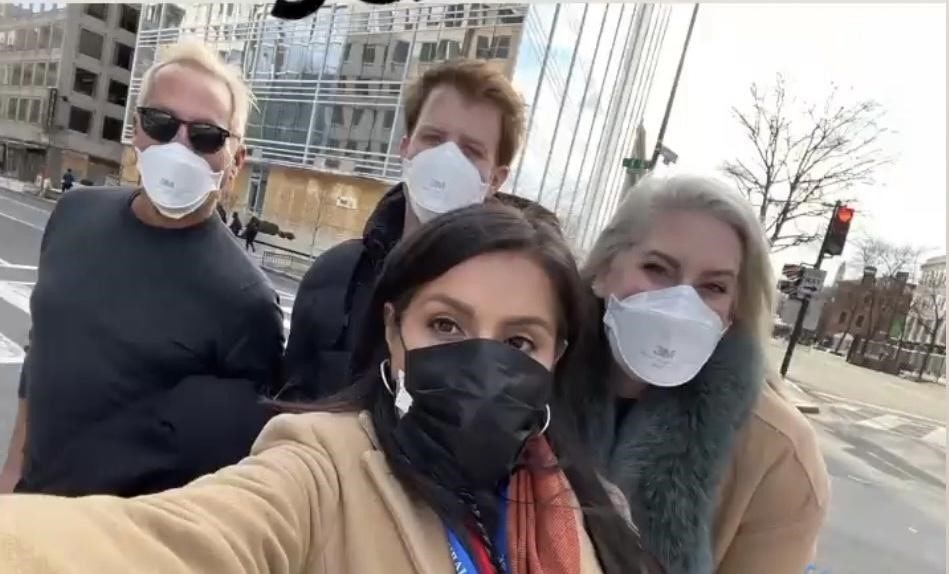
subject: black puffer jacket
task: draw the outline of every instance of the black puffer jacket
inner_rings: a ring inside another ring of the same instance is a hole
[[[292,313],[291,329],[285,354],[285,369],[287,383],[277,398],[290,401],[310,401],[328,397],[351,383],[350,360],[359,336],[358,331],[368,307],[374,285],[386,256],[403,235],[406,204],[403,184],[398,184],[385,194],[367,221],[362,238],[345,241],[323,253],[316,259],[300,284]],[[521,209],[530,216],[558,224],[554,214],[532,201],[511,195],[497,193],[497,200]]]

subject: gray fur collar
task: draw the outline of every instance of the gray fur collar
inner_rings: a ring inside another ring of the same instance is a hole
[[[629,501],[646,550],[663,564],[668,574],[710,574],[713,570],[711,527],[718,485],[729,462],[736,431],[747,418],[764,383],[759,347],[750,338],[731,329],[719,344],[713,356],[696,378],[688,384],[672,389],[651,388],[624,418],[618,421],[615,404],[604,405],[591,429],[597,439],[590,444],[600,445],[600,458],[605,464],[608,476],[623,492]],[[614,437],[612,443],[602,437]]]

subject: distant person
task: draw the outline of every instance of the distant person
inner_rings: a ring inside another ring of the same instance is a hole
[[[251,251],[255,253],[256,251],[254,243],[257,236],[260,230],[260,221],[256,216],[252,216],[244,229],[245,250]]]
[[[229,227],[232,232],[236,237],[240,237],[243,225],[239,217],[239,215],[236,211],[232,213],[232,218]]]
[[[596,297],[597,333],[589,339],[595,345],[570,385],[559,386],[564,404],[574,405],[587,437],[587,448],[601,460],[608,478],[626,494],[646,548],[670,574],[802,574],[815,556],[817,539],[829,507],[829,478],[815,432],[805,417],[781,394],[782,380],[767,365],[774,281],[767,242],[751,206],[736,190],[714,178],[681,175],[643,178],[625,197],[589,253],[584,274]]]
[[[97,494],[136,495],[180,486],[243,458],[272,412],[258,401],[279,381],[283,339],[282,314],[271,282],[244,255],[215,213],[218,198],[237,174],[246,157],[242,137],[248,116],[249,92],[238,71],[225,65],[215,52],[202,44],[187,42],[169,47],[145,74],[134,117],[133,143],[144,188],[91,188],[62,198],[50,217],[41,246],[38,281],[33,292],[31,344],[22,369],[19,411],[2,483],[6,492],[18,479],[18,492],[76,495]],[[15,455],[23,452],[22,467]]]
[[[75,178],[72,172],[71,168],[67,168],[67,171],[63,174],[61,184],[61,189],[63,193],[67,192],[73,188],[75,182]]]
[[[508,176],[509,167],[521,143],[524,131],[524,103],[505,75],[484,61],[461,59],[433,67],[422,75],[407,91],[404,106],[406,129],[399,148],[403,161],[403,180],[385,194],[369,217],[362,237],[341,243],[318,256],[301,282],[294,306],[285,362],[288,380],[283,397],[304,400],[324,397],[337,391],[347,379],[351,352],[359,335],[356,327],[365,311],[371,289],[390,250],[404,236],[441,213],[491,200]]]

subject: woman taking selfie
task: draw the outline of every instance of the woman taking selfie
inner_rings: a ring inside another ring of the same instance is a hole
[[[535,574],[648,572],[633,526],[614,506],[602,481],[584,464],[551,400],[558,366],[571,362],[583,289],[571,255],[555,228],[502,206],[478,206],[443,215],[401,242],[388,257],[373,297],[363,339],[368,342],[354,357],[360,380],[341,395],[307,413],[280,415],[265,428],[248,459],[174,491],[131,499],[95,497],[68,500],[35,496],[0,497],[0,572],[126,572],[417,573],[446,574],[451,572]]]
[[[727,185],[709,177],[648,178],[631,190],[591,250],[583,273],[597,297],[601,331],[585,339],[595,343],[583,364],[596,368],[578,374],[564,389],[566,400],[576,407],[582,429],[607,470],[607,477],[625,493],[646,549],[671,574],[801,574],[814,556],[816,539],[828,505],[828,478],[812,427],[780,393],[780,377],[766,377],[764,346],[768,344],[774,284],[767,245],[751,207]]]

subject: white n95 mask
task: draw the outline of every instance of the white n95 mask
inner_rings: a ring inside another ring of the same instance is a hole
[[[137,153],[137,163],[146,195],[162,215],[174,219],[180,219],[194,212],[202,206],[209,195],[220,187],[223,172],[214,172],[208,162],[179,142],[171,142],[151,146]]]
[[[408,189],[407,197],[412,208],[419,220],[424,223],[442,214],[471,205],[482,203],[487,195],[488,185],[482,181],[480,172],[465,156],[454,142],[450,141],[420,152],[410,159],[404,161],[404,179]]]
[[[646,383],[660,387],[675,387],[686,383],[695,377],[711,356],[724,333],[725,329],[719,316],[704,303],[693,287],[686,285],[679,285],[674,287],[635,294],[621,301],[610,295],[604,317],[604,322],[614,358],[627,374]]]

